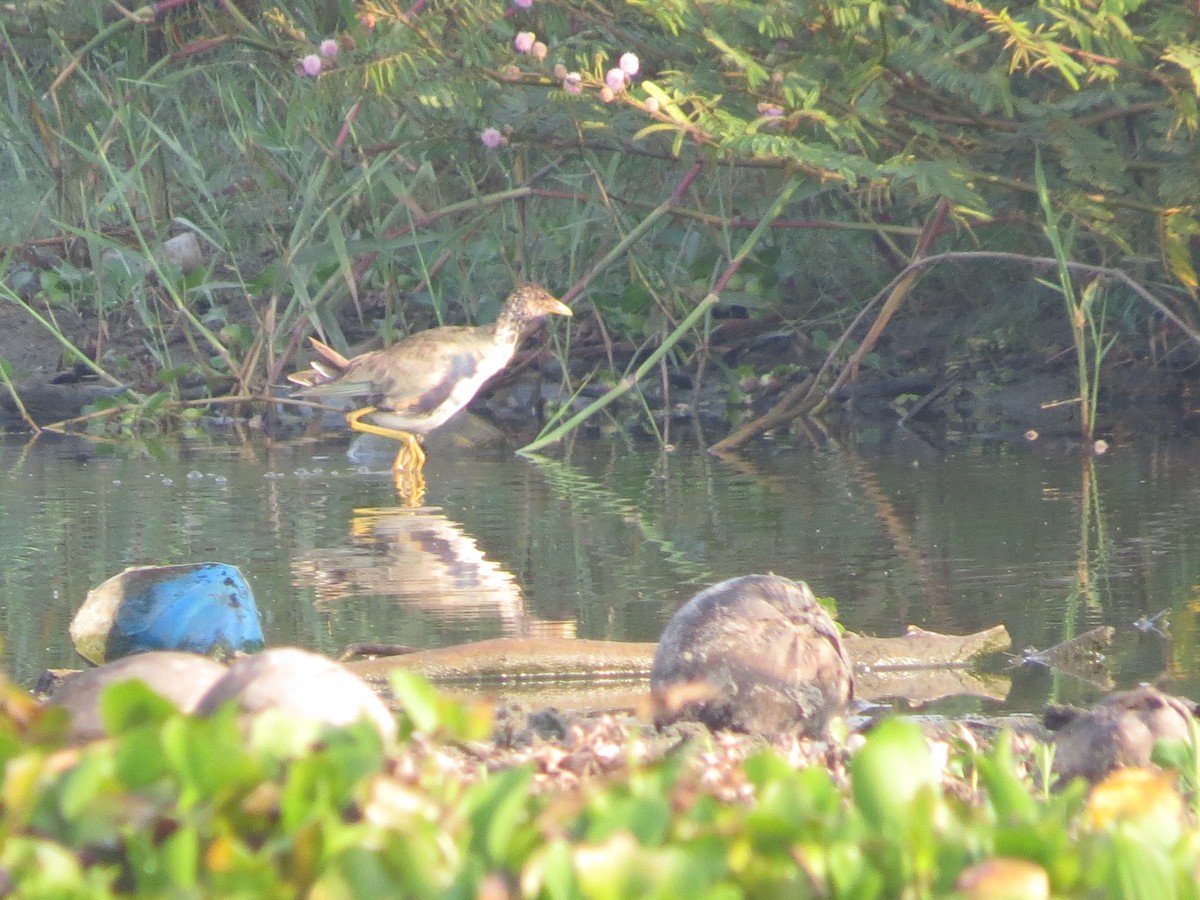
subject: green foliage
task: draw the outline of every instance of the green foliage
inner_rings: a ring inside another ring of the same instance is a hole
[[[242,11],[234,4],[182,3],[157,22],[144,13],[118,15],[110,3],[39,1],[0,21],[0,41],[12,49],[0,65],[0,178],[18,186],[0,240],[12,246],[42,240],[56,255],[41,272],[13,271],[1,298],[75,305],[108,318],[133,312],[147,329],[155,366],[177,368],[179,331],[211,391],[253,396],[281,374],[299,331],[319,329],[338,347],[367,334],[485,317],[518,275],[586,289],[605,330],[640,347],[668,335],[732,263],[737,232],[759,220],[796,173],[804,183],[783,215],[795,229],[763,235],[726,302],[806,323],[848,318],[892,273],[878,246],[908,240],[941,198],[951,201],[956,229],[938,249],[1004,240],[1006,248],[1041,254],[1045,239],[1033,164],[1040,153],[1049,203],[1078,236],[1070,249],[1082,261],[1111,265],[1134,261],[1194,292],[1200,196],[1200,50],[1193,40],[1200,18],[1192,4],[836,0],[762,3],[640,0],[605,6],[567,0],[537,0],[526,10],[490,0],[366,4],[307,2]],[[198,272],[178,273],[156,254],[163,237],[180,229],[199,235],[210,258]],[[674,349],[679,364],[703,351],[708,315]],[[625,53],[636,54],[641,68],[617,91],[604,83]],[[520,31],[535,32],[546,53],[518,53],[512,41]],[[325,39],[338,42],[336,58],[319,57]],[[307,57],[321,61],[318,76],[303,75]],[[667,216],[657,211],[679,189]],[[500,146],[480,143],[489,128]]]
[[[1082,441],[1090,443],[1094,437],[1101,365],[1104,357],[1115,342],[1115,337],[1106,341],[1105,327],[1106,309],[1103,299],[1103,291],[1098,282],[1090,282],[1080,294],[1076,291],[1069,270],[1071,234],[1062,234],[1059,225],[1062,215],[1056,212],[1051,203],[1040,158],[1035,163],[1035,178],[1045,221],[1045,232],[1057,263],[1058,283],[1042,282],[1061,294],[1064,299],[1076,355]],[[1101,300],[1097,316],[1096,309],[1098,296]]]
[[[426,679],[397,668],[391,672],[389,679],[393,699],[402,712],[402,732],[406,735],[413,733],[435,735],[448,740],[475,741],[484,739],[490,732],[492,721],[492,708],[485,704],[468,704],[449,700],[436,690]]]
[[[706,794],[695,779],[691,749],[561,797],[536,791],[529,766],[479,773],[466,786],[438,760],[436,743],[413,755],[402,745],[398,766],[387,765],[375,730],[367,726],[327,732],[299,755],[289,745],[287,721],[260,723],[249,737],[231,709],[205,720],[179,715],[140,685],[123,684],[105,694],[102,711],[115,738],[73,751],[58,750],[54,729],[27,728],[3,714],[3,731],[23,735],[5,750],[0,862],[20,896],[299,896],[471,896],[503,886],[507,895],[564,898],[799,896],[832,897],[944,896],[952,892],[962,873],[977,862],[1015,860],[1038,867],[1056,897],[1197,897],[1194,869],[1200,838],[1193,820],[1184,820],[1169,776],[1144,774],[1156,791],[1136,790],[1101,803],[1080,781],[1049,797],[1031,784],[1006,737],[984,755],[953,749],[944,767],[916,726],[896,719],[878,725],[851,759],[848,788],[824,768],[794,769],[775,749],[763,749],[743,762],[744,800],[731,803]],[[962,773],[978,770],[979,789],[963,800],[942,791],[943,770]],[[441,698],[442,713],[426,722],[432,732],[465,715]]]
[[[915,808],[918,798],[928,797],[930,802],[936,800],[941,787],[938,768],[931,758],[919,729],[913,724],[894,719],[880,725],[866,746],[855,755],[851,770],[855,801],[858,807],[873,826],[882,831],[908,828],[907,818]]]

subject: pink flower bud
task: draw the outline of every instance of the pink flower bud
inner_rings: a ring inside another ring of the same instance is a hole
[[[520,53],[526,54],[531,52],[535,42],[535,33],[527,31],[519,32],[514,40],[514,47]]]
[[[531,8],[533,4],[533,0],[513,0],[513,5],[520,9],[527,10]]]
[[[322,57],[328,60],[335,59],[339,51],[339,46],[336,40],[330,39],[324,39],[319,46],[319,52]]]
[[[623,88],[627,77],[625,72],[619,68],[610,69],[606,74],[605,79],[606,86],[614,93],[620,92]]]
[[[554,66],[554,75],[557,79],[562,80],[566,78],[568,73],[566,67],[561,63],[559,63]]]
[[[635,76],[638,72],[640,67],[640,61],[636,54],[628,52],[621,56],[618,64],[620,69],[629,77]]]
[[[603,103],[611,103],[615,98],[615,92],[606,85],[606,86],[600,89],[600,98]]]
[[[646,111],[650,113],[656,113],[659,109],[659,101],[653,97],[649,97],[644,101],[643,106]]]
[[[504,139],[500,131],[495,128],[489,127],[482,132],[480,136],[481,143],[488,149],[495,149],[499,147],[504,143]]]
[[[576,72],[569,72],[564,76],[563,83],[563,88],[567,93],[577,95],[582,92],[582,77],[580,73]]]
[[[303,74],[309,77],[316,77],[322,71],[322,60],[317,54],[311,54],[302,58],[300,62],[300,68]]]
[[[530,55],[536,60],[540,61],[546,58],[548,51],[547,45],[541,41],[537,41],[533,45],[530,51]]]

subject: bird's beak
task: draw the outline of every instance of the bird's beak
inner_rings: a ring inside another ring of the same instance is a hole
[[[573,312],[570,307],[555,299],[548,309],[548,313],[561,315],[569,317],[573,317]]]

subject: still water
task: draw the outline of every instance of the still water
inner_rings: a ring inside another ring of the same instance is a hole
[[[156,447],[106,446],[59,438],[26,443],[21,435],[0,437],[0,616],[4,665],[17,681],[29,684],[44,667],[77,666],[66,625],[90,588],[129,565],[216,561],[239,565],[254,589],[269,644],[296,644],[331,653],[361,639],[430,647],[495,636],[545,635],[655,641],[670,613],[700,587],[741,574],[767,571],[807,580],[819,595],[836,597],[841,620],[849,630],[892,637],[909,624],[956,634],[1004,623],[1017,647],[1043,648],[1103,623],[1118,629],[1108,664],[1117,685],[1160,679],[1169,689],[1200,695],[1197,611],[1200,607],[1200,470],[1195,442],[1150,442],[1087,459],[1065,446],[975,446],[943,454],[905,439],[833,449],[783,443],[761,445],[733,462],[694,452],[666,454],[611,445],[577,445],[550,458],[442,453],[430,455],[425,509],[399,509],[385,460],[364,471],[345,457],[345,439],[270,445],[258,437]],[[1036,709],[1048,699],[1087,701],[1100,690],[1095,682],[1038,668],[1007,672],[1000,697],[964,705],[987,712]],[[1135,630],[1134,621],[1166,609],[1162,632]]]

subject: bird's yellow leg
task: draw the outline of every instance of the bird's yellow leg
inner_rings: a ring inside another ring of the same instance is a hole
[[[409,432],[377,425],[361,421],[362,418],[377,412],[377,407],[369,406],[347,413],[345,417],[351,429],[364,433],[372,434],[394,440],[405,441],[413,437]]]
[[[400,441],[402,446],[394,460],[393,471],[410,468],[420,470],[425,462],[426,456],[417,437],[410,432],[385,427],[362,421],[363,417],[371,415],[377,411],[377,407],[369,406],[347,413],[345,418],[352,430]]]

